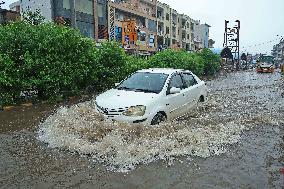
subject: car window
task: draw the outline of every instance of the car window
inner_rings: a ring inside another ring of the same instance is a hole
[[[178,88],[183,89],[183,83],[180,75],[178,74],[176,75],[174,75],[171,79],[169,86],[169,90],[170,89],[173,87],[174,87]]]
[[[118,86],[117,85],[117,89],[122,90],[127,90],[141,92],[147,92],[160,93],[162,90],[164,86],[166,79],[167,81],[168,75],[166,74],[158,73],[138,72],[136,73],[135,73],[125,80]]]
[[[192,75],[188,73],[184,73],[182,74],[185,86],[185,88],[187,88],[193,86],[197,84],[197,82],[193,75]]]

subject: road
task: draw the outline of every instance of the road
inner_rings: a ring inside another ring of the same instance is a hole
[[[258,74],[253,71],[232,73],[218,78],[208,82],[210,96],[207,103],[202,105],[187,115],[174,122],[165,124],[158,128],[152,128],[139,126],[135,127],[127,125],[113,125],[101,122],[92,111],[92,102],[87,102],[75,107],[63,108],[56,110],[59,106],[52,106],[40,105],[33,107],[18,108],[0,113],[0,188],[126,188],[170,188],[174,189],[181,188],[284,188],[284,179],[280,169],[284,167],[284,100],[283,96],[284,80],[279,73],[271,74]]]

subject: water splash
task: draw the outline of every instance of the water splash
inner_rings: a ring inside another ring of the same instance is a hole
[[[211,94],[207,103],[200,106],[186,115],[173,122],[162,124],[156,127],[145,125],[120,123],[104,120],[104,118],[95,111],[93,101],[90,101],[69,107],[62,107],[40,124],[39,129],[38,139],[46,143],[52,148],[58,148],[89,155],[93,158],[95,162],[103,164],[111,171],[126,172],[134,169],[138,164],[147,164],[159,160],[163,160],[171,164],[175,158],[183,156],[198,156],[203,158],[224,153],[229,149],[228,145],[236,143],[240,141],[242,133],[251,128],[259,124],[268,124],[275,125],[279,124],[281,120],[273,113],[274,109],[265,106],[261,106],[269,97],[264,95],[255,98],[250,84],[246,85],[240,84],[234,83],[234,88],[224,83],[226,79],[222,79],[209,83]],[[264,89],[270,91],[275,85],[269,86]],[[260,87],[254,87],[254,90],[264,90]],[[238,85],[242,85],[242,88],[238,88]],[[234,77],[238,77],[237,73]]]

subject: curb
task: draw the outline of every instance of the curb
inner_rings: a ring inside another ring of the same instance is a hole
[[[26,102],[28,103],[24,103],[19,105],[3,106],[4,107],[0,106],[0,112],[3,111],[10,111],[17,107],[31,107],[35,105],[36,104],[30,103],[32,102]],[[80,99],[80,97],[83,98],[88,98],[91,96],[89,95],[80,95],[82,96],[78,96],[68,97],[68,100],[72,100],[70,101],[74,100],[79,97]],[[47,104],[50,102],[47,100],[43,100],[45,101],[41,101],[40,104]]]

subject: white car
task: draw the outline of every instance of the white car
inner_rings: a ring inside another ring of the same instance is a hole
[[[97,97],[95,101],[97,110],[109,119],[121,122],[136,123],[150,124],[154,125],[167,120],[172,120],[185,114],[192,108],[196,107],[198,102],[205,102],[207,95],[207,88],[204,81],[200,80],[198,77],[188,70],[170,69],[156,69],[151,69],[139,70],[128,77],[114,88],[105,92]]]

